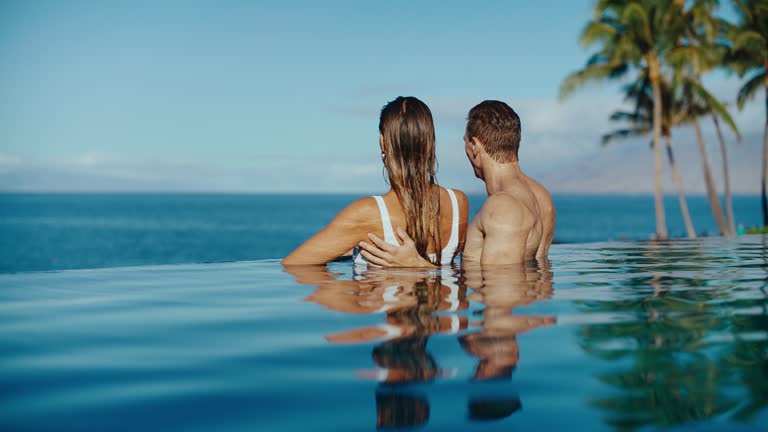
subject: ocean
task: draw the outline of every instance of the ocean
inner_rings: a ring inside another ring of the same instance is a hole
[[[0,194],[0,269],[1,273],[169,264],[224,262],[281,258],[328,223],[336,213],[361,195],[160,194],[7,194]],[[555,242],[574,243],[648,239],[655,229],[652,196],[556,195],[557,220]],[[733,200],[737,223],[748,227],[761,224],[760,201],[758,196],[736,196]],[[705,196],[689,196],[688,202],[697,232],[712,235],[717,231]],[[685,232],[676,197],[668,195],[665,202],[669,232],[672,237],[683,237]],[[471,215],[479,209],[486,197],[482,195],[470,195]]]

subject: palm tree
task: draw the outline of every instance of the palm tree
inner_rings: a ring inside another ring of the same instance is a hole
[[[732,197],[730,185],[729,163],[728,162],[727,148],[720,124],[718,114],[711,113],[716,132],[719,140],[722,162],[724,188],[724,192],[726,207],[726,217],[730,236],[736,233],[735,217],[733,209]]]
[[[729,225],[725,218],[718,196],[709,164],[704,140],[699,121],[700,117],[714,113],[727,122],[731,129],[738,133],[735,123],[725,107],[710,93],[704,88],[698,77],[690,68],[689,70],[676,72],[681,83],[679,97],[684,105],[683,111],[687,114],[685,120],[693,125],[701,157],[706,189],[709,202],[713,216],[722,235],[732,235]]]
[[[561,85],[561,98],[566,97],[578,87],[590,81],[623,77],[632,68],[649,77],[654,96],[652,123],[654,148],[656,227],[656,237],[663,239],[668,238],[664,209],[661,182],[661,158],[660,149],[662,106],[661,89],[662,66],[664,57],[678,39],[677,35],[684,29],[680,19],[684,2],[677,0],[599,0],[595,8],[595,18],[588,23],[582,33],[581,41],[585,46],[599,45],[599,50],[589,60],[584,68],[568,76]]]
[[[727,52],[727,47],[724,42],[724,31],[727,27],[727,22],[718,17],[714,13],[719,6],[719,0],[694,0],[686,15],[689,27],[686,33],[689,47],[693,48],[694,53],[688,52],[688,62],[693,64],[699,76],[720,66],[724,63]],[[726,224],[729,235],[735,235],[736,230],[730,186],[730,177],[728,163],[727,148],[720,124],[720,117],[714,110],[710,112],[720,145],[722,164],[726,214]],[[741,137],[735,125],[728,123],[739,141]]]
[[[746,102],[756,95],[761,87],[765,89],[766,122],[764,128],[763,153],[761,176],[761,184],[763,223],[768,227],[768,198],[766,194],[766,184],[768,180],[768,3],[764,0],[734,0],[734,4],[738,17],[738,23],[729,29],[729,35],[732,50],[728,65],[742,76],[750,72],[752,74],[738,92],[737,105],[741,110]]]
[[[718,7],[718,0],[694,0],[681,17],[687,27],[674,47],[667,56],[667,61],[675,70],[676,80],[681,83],[679,96],[689,108],[688,121],[693,125],[700,152],[708,199],[715,220],[721,233],[725,235],[735,235],[735,223],[733,213],[727,159],[727,149],[720,126],[720,119],[723,119],[740,140],[740,135],[732,118],[723,104],[707,91],[701,83],[701,76],[722,63],[727,49],[721,41],[721,31],[724,21],[714,16],[713,12]],[[723,164],[727,218],[723,213],[710,168],[699,120],[699,116],[711,116],[719,138]]]
[[[653,124],[652,116],[653,108],[653,99],[650,81],[646,76],[639,80],[626,86],[626,101],[634,101],[635,108],[633,112],[617,111],[611,115],[610,120],[629,122],[629,126],[615,130],[602,136],[602,141],[604,146],[618,139],[634,136],[646,136],[652,132]],[[671,130],[680,115],[675,112],[676,105],[673,103],[670,85],[662,80],[662,104],[663,108],[662,127],[672,179],[675,186],[688,238],[696,239],[696,232],[691,219],[682,185],[682,181],[678,173],[671,142]]]

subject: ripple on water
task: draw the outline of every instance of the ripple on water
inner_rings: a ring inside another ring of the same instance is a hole
[[[80,430],[179,429],[349,430],[417,426],[438,430],[580,427],[591,430],[636,429],[646,427],[755,430],[768,422],[768,251],[763,237],[748,236],[737,239],[553,246],[550,263],[528,266],[445,268],[438,272],[354,270],[349,263],[284,270],[276,261],[145,267],[0,275],[0,428],[7,430],[62,429]]]

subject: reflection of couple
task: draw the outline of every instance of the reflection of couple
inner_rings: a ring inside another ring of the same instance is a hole
[[[359,377],[380,381],[376,396],[378,426],[411,426],[425,423],[430,416],[429,403],[426,396],[403,384],[414,382],[428,382],[443,376],[453,376],[456,369],[442,369],[437,359],[426,349],[430,335],[437,333],[451,334],[462,333],[459,342],[463,350],[479,360],[472,378],[479,380],[510,377],[520,358],[517,335],[532,329],[554,323],[554,317],[512,315],[512,309],[550,298],[552,291],[552,276],[544,259],[538,266],[493,266],[492,270],[484,272],[482,266],[468,264],[455,276],[443,277],[432,272],[411,272],[403,274],[369,269],[358,275],[358,280],[340,280],[324,267],[308,266],[291,266],[286,270],[296,277],[297,282],[316,286],[316,290],[306,299],[334,311],[357,314],[386,312],[385,323],[329,334],[325,339],[332,343],[359,343],[376,342],[372,355],[377,369],[360,371]],[[468,417],[474,420],[498,418],[510,415],[522,406],[515,393],[478,393],[475,389],[468,402]],[[465,315],[454,313],[468,309],[470,300],[484,305],[482,320],[470,322]]]
[[[434,333],[454,334],[474,327],[481,330],[461,336],[460,342],[465,351],[481,360],[474,375],[477,380],[509,376],[520,358],[516,336],[530,329],[555,323],[553,316],[512,315],[513,309],[550,298],[552,293],[552,275],[547,261],[543,261],[537,266],[509,265],[484,268],[479,265],[465,264],[458,277],[443,278],[429,273],[417,272],[404,274],[367,270],[359,280],[339,280],[324,268],[307,266],[289,267],[288,271],[295,276],[298,283],[313,285],[318,288],[305,300],[322,305],[333,311],[355,314],[366,314],[386,312],[385,322],[377,325],[358,328],[328,335],[326,339],[332,343],[359,343],[377,341],[395,341],[416,338],[425,338]],[[465,316],[451,313],[468,309],[470,300],[484,305],[481,322],[469,322]],[[388,379],[402,380],[403,370],[388,375]]]
[[[483,271],[480,265],[466,264],[463,270],[466,285],[475,291],[468,296],[468,300],[484,304],[483,316],[480,332],[470,333],[461,337],[460,342],[465,351],[480,359],[474,378],[479,379],[509,377],[519,360],[519,349],[517,335],[538,327],[555,324],[555,317],[545,316],[512,315],[513,309],[531,304],[537,301],[549,299],[552,293],[552,277],[547,260],[542,260],[538,267],[517,265],[498,267],[494,266],[491,271]]]
[[[436,181],[435,133],[431,112],[424,103],[414,97],[399,97],[382,108],[379,125],[379,141],[382,159],[391,189],[383,196],[361,198],[342,210],[326,227],[295,250],[282,261],[285,265],[308,264],[323,264],[334,260],[359,245],[361,250],[355,256],[355,262],[381,266],[428,267],[448,264],[461,252],[463,262],[479,262],[485,264],[509,264],[545,258],[553,238],[555,213],[551,197],[544,187],[524,174],[517,163],[521,129],[519,117],[507,104],[497,101],[485,101],[470,109],[464,138],[465,150],[476,176],[484,181],[489,197],[472,222],[468,225],[468,200],[463,192],[440,187]]]
[[[381,271],[365,271],[354,280],[339,280],[323,267],[309,266],[288,267],[288,271],[295,276],[298,283],[317,286],[316,290],[305,300],[322,305],[333,311],[354,314],[386,313],[385,322],[375,326],[365,327],[333,334],[325,338],[332,343],[366,342],[378,340],[387,340],[418,336],[426,336],[439,332],[454,333],[467,328],[468,323],[465,317],[450,313],[467,309],[466,287],[453,283],[452,278],[443,278],[430,272],[414,272],[403,274]],[[447,314],[431,315],[437,312],[444,312]]]

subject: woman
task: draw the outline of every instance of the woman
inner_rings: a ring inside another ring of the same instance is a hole
[[[435,181],[436,162],[434,125],[430,110],[423,102],[413,97],[399,97],[382,108],[379,125],[381,156],[391,188],[385,195],[358,199],[340,212],[326,227],[295,250],[282,261],[283,265],[323,264],[333,260],[346,253],[371,233],[375,234],[392,244],[399,244],[394,233],[396,227],[404,227],[407,234],[413,240],[420,255],[436,265],[449,264],[462,249],[465,241],[468,213],[468,202],[464,193],[441,188]],[[355,254],[355,262],[361,264],[368,263],[364,255]]]

